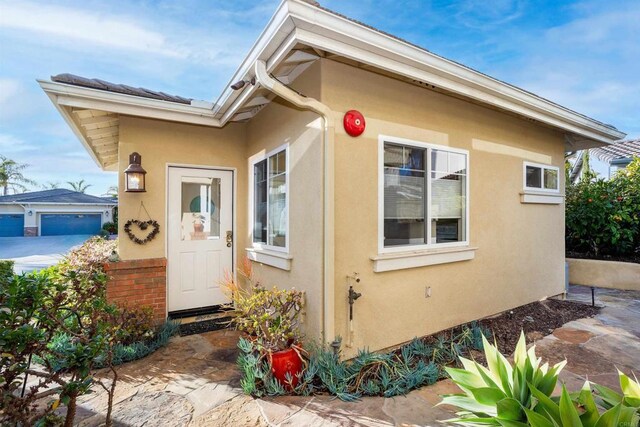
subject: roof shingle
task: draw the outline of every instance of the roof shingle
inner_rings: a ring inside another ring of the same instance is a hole
[[[190,105],[191,99],[142,88],[137,88],[122,84],[118,84],[94,78],[87,78],[67,73],[51,76],[52,81],[74,85],[88,88],[101,90],[135,96],[172,102]]]
[[[108,204],[117,205],[117,202],[112,199],[99,197],[86,194],[66,189],[52,189],[47,190],[0,196],[0,203],[62,203],[85,204],[105,205]]]

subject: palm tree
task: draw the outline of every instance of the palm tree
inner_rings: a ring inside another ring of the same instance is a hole
[[[67,182],[70,186],[72,190],[83,193],[91,186],[91,184],[87,184],[84,179],[82,179],[76,182]]]
[[[117,199],[118,197],[118,189],[117,185],[111,185],[113,186],[109,186],[107,190],[102,196],[105,197],[110,197],[114,199]]]
[[[15,193],[19,191],[24,192],[28,190],[27,185],[37,185],[34,181],[25,177],[21,172],[30,165],[26,164],[20,164],[12,160],[0,155],[0,186],[3,190],[3,195],[7,195],[10,189]]]
[[[41,185],[41,188],[44,190],[56,189],[60,188],[61,185],[60,182],[54,182],[50,181],[46,183]]]

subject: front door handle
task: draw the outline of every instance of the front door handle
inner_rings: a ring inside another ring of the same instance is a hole
[[[227,231],[226,234],[226,246],[228,247],[232,247],[233,241],[233,232],[231,231]]]

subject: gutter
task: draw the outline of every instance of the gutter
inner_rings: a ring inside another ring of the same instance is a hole
[[[300,108],[312,111],[320,115],[323,122],[323,181],[323,204],[324,208],[323,225],[323,335],[325,343],[333,340],[335,336],[335,294],[334,235],[334,160],[335,126],[332,110],[326,105],[315,99],[302,96],[273,78],[267,73],[266,63],[261,60],[257,60],[254,67],[257,82],[263,87]]]

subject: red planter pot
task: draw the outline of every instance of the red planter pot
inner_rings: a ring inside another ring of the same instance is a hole
[[[272,372],[275,378],[288,389],[290,388],[285,375],[288,373],[292,376],[292,384],[295,388],[298,382],[297,374],[301,373],[302,367],[302,361],[298,353],[292,348],[286,350],[275,352],[271,354],[271,364]]]

